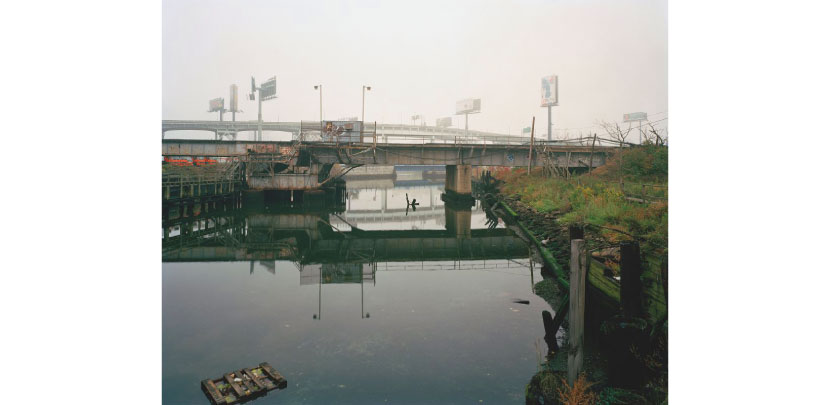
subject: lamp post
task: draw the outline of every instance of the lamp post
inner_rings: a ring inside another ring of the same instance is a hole
[[[366,85],[362,85],[362,111],[361,115],[360,136],[360,141],[363,142],[364,123],[365,115],[365,93],[367,90],[371,90],[371,86]]]
[[[361,122],[363,122],[365,117],[365,93],[367,90],[371,90],[371,86],[363,85],[362,100],[362,107]]]
[[[314,87],[315,90],[319,90],[319,100],[320,116],[320,120],[322,123],[322,85],[320,84],[316,85]]]

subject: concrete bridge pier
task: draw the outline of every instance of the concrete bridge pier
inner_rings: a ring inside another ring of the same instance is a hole
[[[445,216],[445,229],[457,238],[468,239],[472,237],[471,228],[471,207],[455,207],[449,204],[444,206]]]
[[[472,165],[447,165],[445,177],[445,191],[441,196],[441,200],[447,204],[452,205],[456,208],[465,207],[471,207],[475,201],[472,195]]]
[[[472,191],[471,179],[472,177],[472,165],[446,165],[445,186],[445,191],[454,193],[458,195],[471,195]]]

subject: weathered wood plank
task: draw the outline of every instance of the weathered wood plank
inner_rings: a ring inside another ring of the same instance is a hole
[[[220,405],[227,404],[223,396],[212,380],[206,379],[201,382],[203,388],[208,394],[212,403],[216,405]]]
[[[241,398],[246,395],[245,394],[244,390],[242,388],[239,384],[235,382],[233,377],[230,376],[230,372],[223,375],[223,376],[228,383],[240,399]]]
[[[569,294],[570,298],[569,313],[569,340],[568,363],[568,382],[572,385],[576,380],[579,373],[582,369],[583,363],[583,357],[585,294],[587,263],[585,252],[585,241],[581,239],[571,240],[570,272],[570,277]]]
[[[264,363],[260,363],[260,367],[270,376],[276,381],[279,388],[285,388],[287,385],[287,380],[276,370],[267,362],[262,362]]]
[[[261,380],[254,374],[250,368],[246,368],[242,370],[246,376],[247,375],[260,389],[264,389],[267,390],[268,388],[265,382]]]

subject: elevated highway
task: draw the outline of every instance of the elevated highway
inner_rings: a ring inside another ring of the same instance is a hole
[[[522,145],[530,143],[530,137],[483,131],[468,130],[453,128],[399,124],[377,124],[367,122],[364,129],[364,138],[371,138],[377,143],[479,143]],[[203,131],[212,133],[223,139],[236,140],[239,133],[257,131],[259,124],[255,121],[217,121],[195,120],[162,120],[162,139],[175,139],[176,131]],[[299,121],[295,122],[262,122],[262,131],[271,131],[292,133],[299,140],[300,134],[309,135],[313,141],[313,136],[320,133],[320,122]],[[550,143],[563,145],[575,143],[577,141],[558,141]],[[536,142],[544,143],[537,137]],[[580,144],[585,144],[584,139]]]

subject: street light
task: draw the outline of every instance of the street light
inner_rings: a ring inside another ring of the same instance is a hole
[[[363,95],[361,122],[363,122],[365,117],[365,93],[367,90],[371,90],[371,86],[363,85],[363,88],[362,97]]]
[[[314,86],[314,89],[317,90],[319,89],[319,91],[320,97],[319,95],[320,101],[320,120],[322,123],[322,85],[320,84]]]

